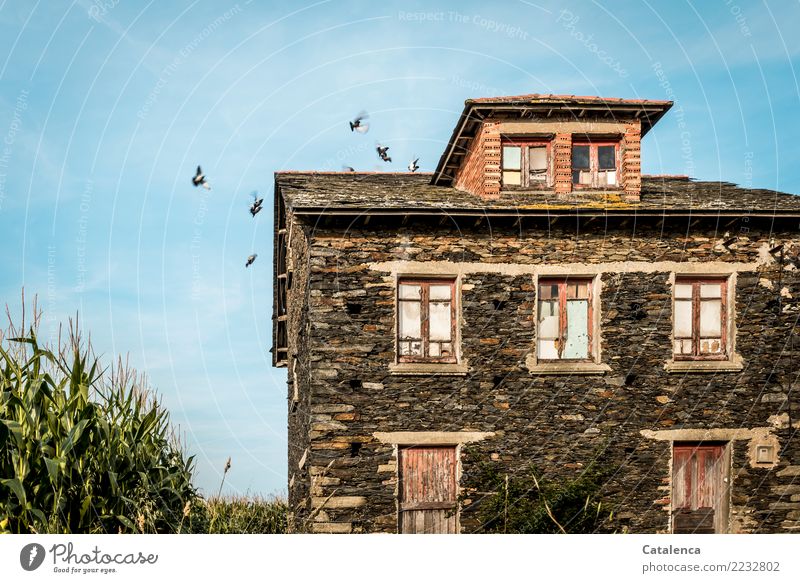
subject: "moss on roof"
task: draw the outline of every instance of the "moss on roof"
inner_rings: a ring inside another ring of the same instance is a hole
[[[456,210],[473,211],[602,210],[610,212],[627,211],[667,211],[726,212],[791,214],[800,213],[800,196],[764,189],[743,188],[729,182],[696,181],[683,176],[643,176],[641,202],[629,203],[622,200],[621,191],[571,193],[567,198],[559,198],[551,191],[503,190],[499,199],[487,200],[452,187],[431,185],[431,173],[369,173],[279,172],[275,174],[276,190],[283,198],[287,207],[295,212],[363,210]]]

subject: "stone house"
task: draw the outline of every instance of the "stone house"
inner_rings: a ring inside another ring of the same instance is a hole
[[[550,95],[468,99],[434,173],[276,172],[275,177],[273,364],[288,370],[288,490],[295,532],[480,532],[480,499],[472,470],[482,463],[512,474],[531,463],[552,479],[574,480],[599,454],[615,469],[603,485],[603,502],[615,510],[611,530],[645,533],[694,532],[788,532],[800,530],[800,454],[794,333],[799,315],[800,198],[793,195],[677,176],[641,176],[640,141],[668,111],[672,102]]]

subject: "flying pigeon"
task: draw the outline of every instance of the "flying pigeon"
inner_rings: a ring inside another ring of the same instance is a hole
[[[257,254],[251,254],[247,259],[247,261],[245,266],[246,268],[253,264],[257,257]]]
[[[379,144],[377,144],[376,149],[380,158],[385,162],[391,162],[392,160],[390,156],[388,156],[387,152],[389,148],[388,146],[382,146]]]
[[[361,111],[356,117],[353,121],[349,122],[350,127],[351,131],[356,131],[363,134],[369,130],[369,124],[362,121],[369,118],[369,116],[366,111]]]
[[[342,166],[342,170],[346,172],[355,172],[355,170],[353,167],[349,166]]]
[[[198,165],[196,172],[196,175],[192,178],[192,182],[195,187],[202,186],[207,190],[211,190],[211,187],[202,171],[201,167]]]
[[[253,202],[250,207],[250,213],[254,218],[262,209],[263,198],[258,198],[258,194],[255,190],[251,195],[253,198]]]
[[[410,162],[408,166],[408,170],[413,173],[414,172],[418,169],[419,169],[419,167],[417,163],[419,159],[420,158],[417,158]]]

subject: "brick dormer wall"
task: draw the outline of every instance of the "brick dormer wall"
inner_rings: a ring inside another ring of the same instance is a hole
[[[621,146],[621,156],[622,184],[624,191],[623,198],[628,202],[639,202],[641,189],[641,122],[637,120],[632,122],[627,123]]]
[[[455,188],[472,193],[487,199],[495,199],[499,197],[501,172],[500,168],[501,160],[501,149],[499,123],[493,122],[484,122],[479,128],[475,137],[471,140],[469,149],[456,175],[454,183]]]
[[[570,193],[572,189],[571,157],[572,137],[570,133],[558,133],[554,136],[552,151],[553,152],[554,186],[555,192],[560,194],[565,193]]]
[[[573,133],[583,135],[608,133],[610,127],[621,136],[619,155],[619,186],[613,190],[622,191],[622,197],[626,202],[635,203],[640,201],[641,181],[641,123],[638,119],[627,122],[558,120],[531,122],[536,124],[536,132],[551,129],[553,137],[551,152],[553,175],[553,192],[562,197],[572,192],[571,150]],[[455,176],[454,185],[458,190],[466,191],[488,200],[499,198],[501,187],[501,130],[504,126],[503,122],[489,120],[481,123]],[[511,124],[518,128],[520,124]]]

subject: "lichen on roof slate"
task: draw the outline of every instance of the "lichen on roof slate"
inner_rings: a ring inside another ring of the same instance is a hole
[[[485,200],[475,195],[450,187],[430,185],[431,173],[277,172],[275,176],[277,192],[281,194],[289,210],[396,210],[404,209],[479,210],[495,211],[506,210],[562,210],[601,209],[609,211],[733,211],[766,213],[773,212],[800,212],[800,196],[764,189],[743,188],[728,182],[698,181],[678,176],[643,176],[640,203],[630,203],[623,200],[620,191],[573,193],[561,199],[552,191],[503,190],[499,199]]]

